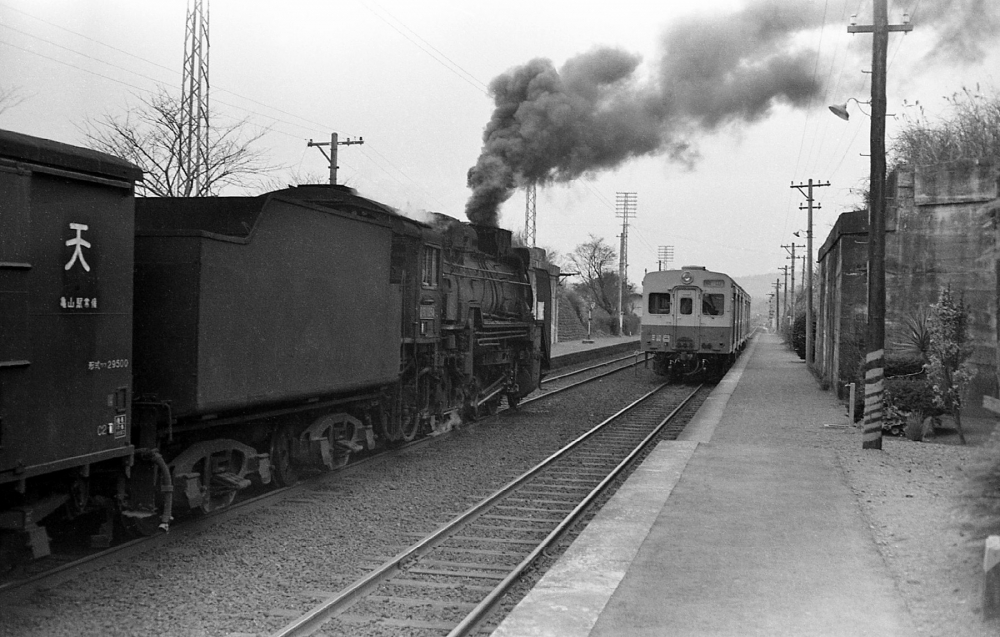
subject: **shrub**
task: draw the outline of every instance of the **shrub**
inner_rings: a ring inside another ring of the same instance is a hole
[[[806,316],[804,312],[797,314],[792,329],[792,348],[801,359],[806,359],[806,334],[805,330]],[[815,337],[816,333],[816,318],[814,315],[813,319],[812,332],[814,351],[816,343]]]
[[[922,423],[926,417],[940,415],[940,409],[935,406],[934,393],[931,383],[926,377],[906,377],[904,378],[887,378],[884,382],[884,406],[883,429],[894,435],[901,435],[905,430],[911,439],[916,439],[910,429],[919,426],[922,435]]]
[[[907,354],[888,354],[885,359],[884,364],[884,374],[887,379],[898,377],[911,377],[919,375],[923,375],[925,362],[921,357]]]
[[[792,341],[791,339],[792,348],[801,359],[805,359],[806,353],[806,346],[805,329],[806,317],[804,313],[796,315],[792,328]]]

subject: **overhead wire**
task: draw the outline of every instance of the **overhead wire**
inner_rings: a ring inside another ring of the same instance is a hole
[[[368,2],[357,0],[360,4],[385,23],[448,70],[486,95],[490,97],[488,86],[427,41],[397,17],[376,2],[370,2],[400,25],[400,26],[420,41],[418,42],[405,33],[398,26],[370,7]]]

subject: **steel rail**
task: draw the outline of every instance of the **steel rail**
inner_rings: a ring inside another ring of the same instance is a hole
[[[503,580],[449,633],[447,637],[463,637],[472,633],[487,616],[527,569],[549,548],[557,542],[565,532],[571,528],[593,504],[596,500],[620,474],[634,462],[635,458],[647,448],[663,429],[698,392],[704,385],[699,385],[675,408],[595,487],[591,491],[523,561]],[[658,392],[669,383],[664,383],[639,400],[641,401]],[[616,416],[600,426],[613,420]]]
[[[406,564],[421,557],[492,508],[494,504],[514,493],[532,479],[600,433],[611,423],[657,394],[671,383],[663,383],[581,435],[500,489],[484,499],[415,544],[395,556],[338,594],[315,606],[303,615],[271,635],[271,637],[297,637],[311,634],[383,583],[402,571]],[[577,520],[597,496],[593,493],[585,499],[586,504],[577,506],[570,514],[572,521],[562,523],[546,538],[544,546],[532,552],[530,560],[526,559],[500,584],[506,587],[516,580],[537,556]],[[596,489],[601,491],[641,449],[650,442],[676,414],[700,390],[700,385],[684,399],[643,441],[614,471],[613,476],[603,479]],[[481,611],[478,606],[472,612],[480,619],[503,593],[489,596],[490,603]]]
[[[637,356],[637,353],[633,353],[619,358],[617,358],[593,365],[560,375],[543,378],[541,384],[569,377],[608,365],[623,361]]]
[[[618,367],[610,370],[565,386],[545,391],[544,393],[535,394],[520,401],[519,407],[541,400],[588,383],[636,366],[640,363],[637,361],[634,363]]]

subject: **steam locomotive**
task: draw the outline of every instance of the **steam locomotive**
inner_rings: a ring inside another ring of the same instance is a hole
[[[135,199],[139,168],[108,155],[6,131],[0,132],[0,366],[0,561],[27,550],[37,557],[50,553],[48,523],[98,513],[94,541],[106,543],[121,525],[143,534],[167,528],[177,507],[206,511],[223,507],[252,482],[291,484],[303,468],[330,469],[344,464],[354,454],[413,439],[457,420],[495,411],[503,398],[512,406],[538,386],[549,362],[553,292],[559,269],[546,263],[543,250],[513,247],[510,232],[435,215],[427,222],[414,220],[340,186],[298,186],[251,197]]]
[[[751,335],[750,318],[750,296],[727,274],[709,271],[704,266],[685,266],[678,270],[648,272],[643,281],[643,313],[640,331],[641,351],[653,359],[653,372],[676,380],[703,375],[721,377],[744,349]]]

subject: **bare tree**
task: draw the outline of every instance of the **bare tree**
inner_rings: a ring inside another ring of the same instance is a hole
[[[139,166],[145,173],[143,182],[137,185],[139,194],[147,196],[216,196],[225,187],[231,186],[247,190],[261,189],[268,184],[268,174],[279,168],[266,162],[264,152],[252,146],[267,133],[268,129],[252,129],[247,119],[221,124],[218,117],[210,117],[209,138],[209,155],[200,186],[196,187],[198,175],[189,174],[180,160],[183,116],[182,103],[161,86],[155,93],[137,97],[139,104],[127,106],[123,115],[106,114],[97,120],[87,120],[82,128],[89,147],[122,158]]]
[[[1,115],[8,110],[17,106],[27,98],[22,95],[17,87],[10,87],[0,86],[0,115]]]
[[[618,295],[618,276],[615,270],[618,258],[615,249],[605,243],[603,239],[590,234],[590,240],[577,246],[567,258],[577,270],[582,281],[580,291],[592,302],[612,316],[617,315]]]

